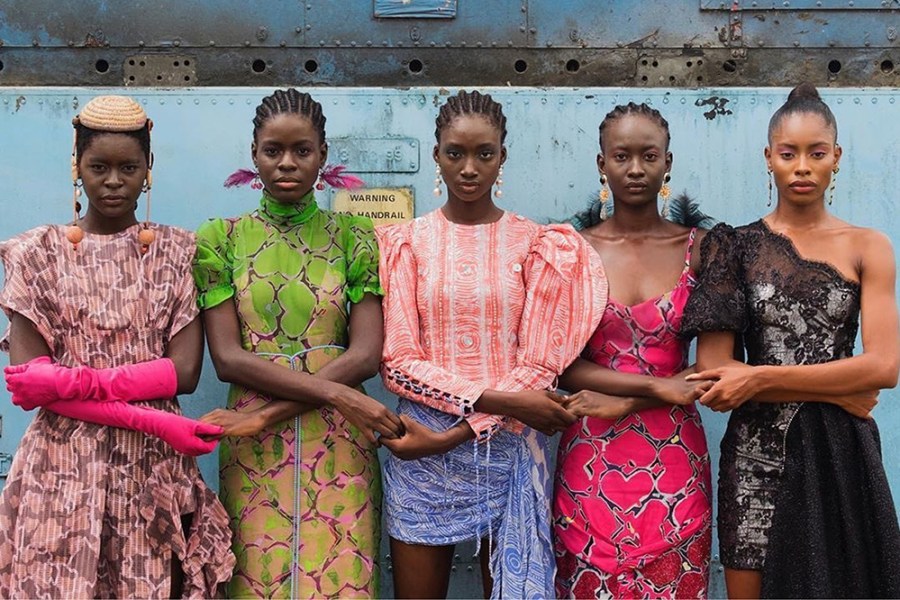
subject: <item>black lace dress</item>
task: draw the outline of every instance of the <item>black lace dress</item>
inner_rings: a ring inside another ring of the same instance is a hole
[[[760,403],[749,401],[731,413],[721,447],[718,526],[722,563],[725,567],[763,571],[763,597],[900,597],[900,528],[882,463],[879,434],[874,420],[858,419],[835,405],[824,403]],[[851,356],[859,323],[860,287],[827,264],[803,259],[788,238],[774,232],[762,220],[734,229],[720,224],[702,242],[700,280],[686,307],[682,330],[688,335],[710,331],[734,331],[742,334],[749,365],[789,365],[818,364]]]

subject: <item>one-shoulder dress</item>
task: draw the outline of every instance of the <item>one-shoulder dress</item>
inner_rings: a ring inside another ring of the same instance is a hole
[[[900,597],[900,528],[882,462],[879,433],[874,420],[857,418],[832,403],[818,402],[761,403],[750,400],[732,412],[721,447],[718,525],[722,565],[733,569],[761,570],[763,597]],[[712,230],[702,244],[700,281],[686,308],[683,329],[687,334],[715,331],[741,332],[749,365],[813,365],[852,356],[859,322],[861,288],[830,265],[801,257],[790,239],[775,232],[762,220],[734,229],[721,224]]]

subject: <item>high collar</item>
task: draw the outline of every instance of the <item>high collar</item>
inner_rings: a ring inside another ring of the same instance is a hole
[[[312,189],[295,204],[282,204],[264,192],[260,201],[259,214],[266,220],[275,224],[287,224],[296,225],[304,223],[314,216],[319,209]]]

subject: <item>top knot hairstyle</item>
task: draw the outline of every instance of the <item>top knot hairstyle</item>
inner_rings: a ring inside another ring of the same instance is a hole
[[[818,114],[834,132],[835,142],[837,138],[837,124],[836,119],[830,108],[822,99],[815,86],[809,83],[801,83],[791,91],[785,103],[771,117],[768,128],[768,137],[770,142],[774,131],[786,117],[796,114]]]
[[[272,118],[281,114],[292,114],[305,117],[310,121],[320,137],[320,143],[325,143],[326,137],[325,125],[326,119],[323,113],[321,104],[313,99],[308,93],[302,93],[293,87],[285,90],[277,90],[269,96],[265,97],[256,109],[256,114],[253,120],[253,139],[256,140],[259,130]]]
[[[630,101],[627,105],[616,105],[604,118],[599,127],[599,142],[602,152],[604,130],[608,127],[610,123],[628,115],[639,115],[644,116],[657,123],[666,132],[666,149],[668,149],[671,139],[668,123],[658,110],[652,108],[645,103],[637,104]]]
[[[493,100],[489,94],[482,94],[476,90],[469,92],[461,89],[457,95],[449,97],[441,107],[435,122],[436,123],[435,136],[439,144],[441,131],[451,123],[454,118],[465,115],[478,115],[485,118],[501,132],[501,144],[505,143],[506,133],[506,117],[503,113],[501,104]]]

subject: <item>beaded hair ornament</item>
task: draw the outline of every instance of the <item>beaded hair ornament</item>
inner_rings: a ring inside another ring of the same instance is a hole
[[[71,163],[71,171],[73,187],[74,222],[67,228],[66,237],[75,250],[85,235],[79,224],[81,206],[79,200],[81,193],[76,150],[78,125],[97,131],[115,133],[138,131],[146,126],[149,134],[153,125],[143,109],[135,100],[124,96],[109,95],[97,97],[89,101],[73,120],[74,133]],[[152,166],[153,158],[151,153],[144,187],[147,197],[146,218],[138,235],[141,253],[145,255],[155,238],[155,233],[150,227],[150,213],[152,178]]]

